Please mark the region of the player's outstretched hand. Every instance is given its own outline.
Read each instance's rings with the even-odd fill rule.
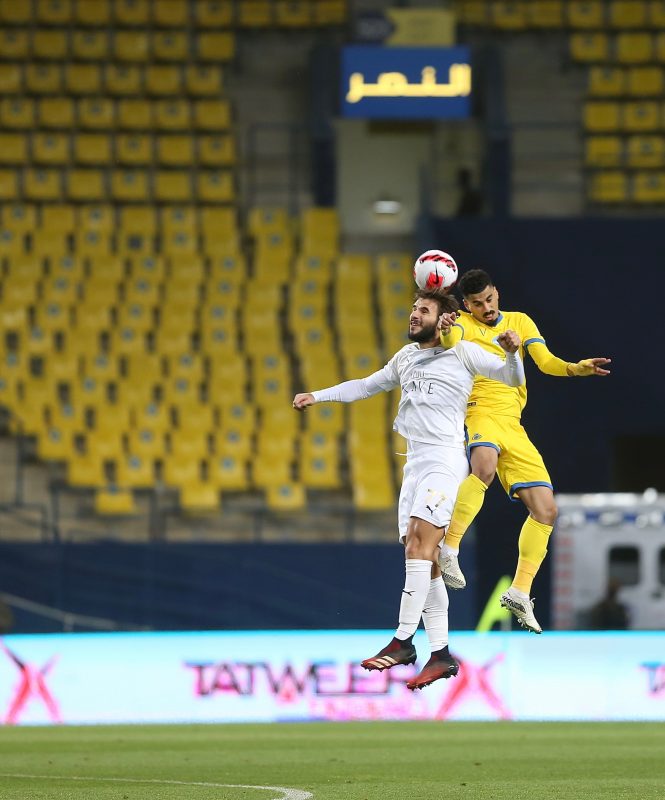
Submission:
[[[583,377],[595,375],[602,376],[610,375],[610,370],[603,368],[607,365],[611,363],[611,359],[599,357],[597,358],[584,359],[575,364],[568,364],[568,371],[572,376]]]
[[[293,402],[293,408],[300,411],[304,410],[315,403],[315,399],[311,393],[300,393],[295,395]]]
[[[457,317],[455,312],[447,313],[449,312],[445,312],[440,315],[437,324],[437,330],[445,334],[448,334],[451,328]]]
[[[508,353],[513,353],[517,352],[521,341],[519,335],[514,331],[508,330],[498,336],[497,341],[504,351]]]

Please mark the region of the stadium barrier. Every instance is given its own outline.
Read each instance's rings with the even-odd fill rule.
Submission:
[[[3,724],[189,723],[435,719],[446,720],[665,720],[665,633],[547,633],[536,638],[525,633],[454,633],[450,648],[461,664],[457,678],[435,683],[422,692],[410,692],[405,685],[419,665],[398,667],[384,673],[362,671],[358,662],[385,645],[391,631],[349,631],[113,633],[6,636],[0,646],[0,718]],[[423,633],[415,639],[421,659],[429,651]]]

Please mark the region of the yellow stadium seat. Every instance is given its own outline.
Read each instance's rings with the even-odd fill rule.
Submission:
[[[131,26],[143,27],[147,25],[150,19],[150,7],[149,0],[115,0],[113,9],[115,20],[122,26],[133,27]]]
[[[83,61],[95,61],[102,62],[108,59],[110,50],[109,45],[109,35],[107,31],[103,30],[74,30],[72,36],[72,54],[75,59]]]
[[[291,228],[291,221],[287,209],[283,207],[254,207],[249,210],[248,219],[248,229],[252,236],[256,237],[262,234],[278,233],[286,235],[289,235]]]
[[[134,201],[141,202],[148,201],[149,193],[148,176],[146,172],[139,170],[114,170],[111,175],[111,196],[115,201],[130,202]]]
[[[629,95],[643,97],[655,97],[663,95],[665,91],[665,84],[662,67],[650,66],[645,67],[633,67],[628,70],[627,79],[627,91]]]
[[[665,142],[662,136],[641,136],[637,135],[628,137],[626,151],[626,165],[629,167],[642,169],[657,168],[663,167],[665,163]]]
[[[623,129],[627,132],[647,132],[656,131],[661,128],[660,115],[660,108],[658,103],[654,101],[628,102],[623,104]]]
[[[608,12],[608,21],[610,27],[622,29],[634,29],[645,28],[647,25],[647,3],[640,0],[610,0]]]
[[[587,102],[584,107],[584,122],[585,130],[590,133],[613,132],[619,129],[621,121],[621,104],[612,102]]]
[[[235,197],[235,192],[232,173],[225,171],[200,171],[196,177],[197,195],[202,202],[215,203],[230,203],[234,201]]]
[[[218,486],[208,481],[196,480],[184,484],[179,487],[179,506],[182,511],[189,514],[206,514],[218,511],[220,507],[219,488]]]
[[[195,236],[198,228],[197,211],[196,206],[182,205],[175,205],[173,206],[163,206],[160,212],[160,222],[163,234],[172,234],[176,232],[186,232]]]
[[[172,31],[153,31],[151,41],[153,58],[158,61],[177,62],[183,62],[187,60],[189,55],[189,44],[186,32]]]
[[[116,480],[119,485],[126,488],[139,489],[144,489],[151,488],[155,483],[155,476],[153,459],[149,456],[130,452],[130,454],[122,457],[116,461]]]
[[[269,485],[266,489],[266,500],[268,508],[273,512],[302,510],[306,505],[306,495],[305,488],[301,483],[291,482],[282,482]]]
[[[24,235],[20,232],[5,228],[0,230],[0,257],[11,256],[12,260],[22,255],[24,251]],[[5,179],[5,172],[16,178],[15,173],[3,170],[0,170],[0,198],[11,200],[16,197],[17,189],[16,182],[13,186]]]
[[[654,42],[651,33],[646,33],[623,32],[616,35],[616,62],[623,64],[630,64],[647,63],[653,60],[654,54]]]
[[[102,88],[102,77],[100,65],[94,64],[87,64],[69,63],[65,65],[64,78],[64,82],[67,93],[77,95],[99,95]]]
[[[8,23],[11,25],[18,25],[30,23],[33,11],[30,3],[17,3],[16,0],[0,0],[0,20],[4,23]]]
[[[76,4],[75,19],[77,23],[84,26],[99,27],[104,27],[108,25],[111,19],[111,0],[85,0],[82,2],[79,0]]]
[[[119,226],[121,230],[129,232],[152,234],[156,231],[158,221],[156,210],[153,206],[141,206],[137,207],[127,206],[120,209],[119,220]],[[131,265],[131,272],[134,277],[150,278],[154,280],[161,280],[164,275],[164,267],[162,259],[150,258],[142,258],[134,261]]]
[[[634,177],[632,191],[632,198],[635,203],[648,205],[665,203],[665,173],[661,172],[637,172]]]
[[[61,175],[59,171],[48,169],[27,169],[24,173],[24,179],[23,188],[25,197],[30,200],[42,201],[55,200],[60,199],[62,193],[61,184]]]
[[[201,228],[203,232],[218,232],[224,236],[233,237],[237,235],[238,229],[238,225],[237,210],[230,208],[217,208],[213,206],[203,206],[200,211],[200,218]]]
[[[193,457],[187,460],[176,458],[167,458],[164,463],[164,468],[163,473],[164,483],[168,486],[176,488],[201,480],[202,463],[201,459]]]
[[[589,199],[593,202],[604,204],[610,204],[623,203],[627,201],[628,193],[628,182],[627,173],[620,171],[613,171],[609,172],[600,172],[592,174],[589,181]]]
[[[233,3],[228,0],[221,2],[218,0],[195,0],[194,7],[194,21],[196,26],[202,28],[214,28],[231,27],[234,20],[233,13]]]
[[[32,33],[31,42],[31,48],[33,57],[38,59],[53,60],[62,60],[68,57],[69,52],[67,32],[59,30],[37,29]]]
[[[650,0],[647,11],[648,11],[648,20],[651,27],[657,30],[661,30],[665,29],[665,2],[662,0]]]
[[[162,252],[172,258],[187,257],[192,258],[198,253],[198,244],[197,237],[189,231],[174,231],[169,234],[162,234]]]
[[[210,481],[222,491],[246,491],[249,487],[247,476],[246,462],[233,456],[218,455],[208,461],[208,471]]]
[[[228,101],[222,100],[198,100],[194,102],[194,126],[201,130],[206,130],[218,133],[229,129],[231,121],[230,107]]]
[[[138,511],[134,500],[132,490],[119,488],[113,484],[105,488],[98,488],[94,496],[94,510],[99,516],[122,517],[135,515]]]
[[[63,25],[70,22],[73,17],[73,4],[72,0],[36,0],[35,7],[37,22],[49,25]]]
[[[277,483],[287,484],[292,480],[292,460],[285,454],[281,453],[270,457],[266,456],[254,459],[251,464],[252,480],[254,487],[262,489],[267,489]]]
[[[232,60],[235,55],[235,34],[231,31],[217,31],[213,32],[206,32],[198,34],[196,45],[196,55],[198,60],[205,62],[227,62]]]
[[[334,453],[327,454],[319,454],[307,456],[301,456],[299,464],[299,471],[300,479],[307,488],[320,490],[340,488],[341,484],[341,480],[339,474],[339,461],[338,456]]]
[[[185,68],[185,90],[188,95],[203,97],[216,97],[220,95],[223,88],[222,73],[219,67],[205,64],[187,64]]]
[[[18,64],[0,64],[0,95],[20,94],[23,90],[22,67]]]
[[[111,164],[113,160],[112,149],[112,140],[110,136],[103,134],[79,134],[74,137],[74,160],[78,163],[88,165],[104,165]]]
[[[46,426],[44,430],[40,432],[37,437],[37,454],[40,459],[46,461],[66,461],[70,455],[74,450],[71,434],[62,430],[58,427],[54,426]]]
[[[145,89],[147,94],[155,96],[167,96],[171,95],[175,96],[181,94],[183,80],[182,71],[179,66],[169,65],[150,65],[146,67],[145,76]]]
[[[22,98],[3,97],[0,101],[0,127],[14,129],[30,129],[34,127],[35,119],[35,104],[33,100]]]
[[[269,0],[243,0],[238,5],[236,10],[238,25],[245,27],[268,27],[273,23],[272,4]]]
[[[155,187],[154,192],[156,200],[168,202],[189,202],[192,198],[192,190],[191,177],[189,172],[179,171],[159,171],[154,175]]]
[[[199,431],[174,429],[169,432],[168,436],[170,457],[185,460],[195,458],[201,460],[207,458],[210,454],[209,432],[204,430]],[[195,403],[191,404],[185,402],[185,407],[197,408],[198,407]],[[165,401],[169,402],[168,394]]]
[[[610,51],[610,41],[606,33],[600,32],[585,33],[577,32],[570,35],[570,54],[573,61],[590,63],[607,61]]]
[[[115,137],[116,149],[116,159],[119,164],[131,166],[146,166],[152,163],[153,143],[151,137],[147,135],[135,134],[119,134]]]
[[[1,208],[3,226],[12,230],[24,232],[31,231],[36,227],[37,221],[37,217],[36,206],[29,204],[20,204],[16,203]]]
[[[141,30],[130,31],[126,30],[116,30],[114,34],[113,47],[113,55],[115,60],[122,62],[145,62],[149,59],[150,49],[148,32]]]
[[[655,60],[661,63],[665,62],[665,32],[659,32],[655,34],[654,45],[654,56]]]
[[[15,170],[4,169],[0,169],[0,200],[16,200],[18,197],[18,178]],[[7,246],[11,245],[8,250],[13,251],[18,242],[17,238],[12,234],[8,238],[3,230],[3,237],[4,241],[0,244],[0,251],[6,251]]]
[[[236,161],[235,141],[231,135],[203,135],[198,137],[198,156],[200,164],[205,167],[226,167],[234,165]]]
[[[626,84],[626,74],[624,70],[618,67],[600,66],[592,66],[589,70],[588,94],[592,97],[606,97],[619,96],[624,93]]]
[[[152,105],[145,100],[133,100],[120,100],[118,104],[118,126],[123,129],[130,130],[147,130],[151,128],[153,123],[153,112]]]
[[[115,106],[113,101],[107,98],[86,98],[78,100],[78,115],[79,125],[85,129],[108,130],[114,126],[115,114]]]
[[[343,25],[347,20],[347,0],[320,0],[313,5],[313,21],[315,25],[323,26],[334,25]]]
[[[157,154],[157,161],[160,165],[169,166],[191,166],[194,161],[194,139],[189,135],[158,136],[156,150]]]
[[[127,64],[111,64],[106,65],[105,72],[105,84],[106,90],[110,95],[131,97],[141,94],[142,90],[142,72],[139,66]]]
[[[36,63],[29,63],[25,65],[25,72],[24,77],[26,92],[33,94],[59,94],[62,90],[62,67],[58,64]]]
[[[602,29],[605,25],[605,11],[602,0],[570,0],[567,4],[567,21],[571,28]]]
[[[75,201],[93,202],[105,199],[107,192],[104,171],[96,169],[72,169],[67,174],[66,181],[68,198]]]
[[[189,129],[191,121],[191,110],[189,102],[185,100],[159,100],[154,103],[153,109],[155,125],[160,130],[169,130],[173,131]]]
[[[29,45],[28,32],[25,30],[14,30],[5,28],[0,30],[0,52],[4,60],[13,60],[17,61],[26,59],[29,55]]]
[[[128,381],[133,382],[144,381],[148,383],[160,384],[164,379],[163,363],[161,357],[154,353],[138,353],[129,355],[125,360],[126,368],[126,377]],[[166,430],[172,424],[165,405],[151,404],[142,405],[139,413],[135,414],[136,425],[140,427],[148,427],[152,429]]]
[[[166,424],[163,429],[141,427],[135,428],[129,431],[128,436],[128,451],[144,458],[162,459],[166,453],[166,446],[164,432],[167,428]]]
[[[85,455],[75,451],[67,457],[67,467],[66,480],[69,485],[76,488],[100,488],[106,485],[107,481],[105,473],[103,459],[92,457],[86,454]]]
[[[562,0],[533,0],[527,4],[525,9],[529,26],[538,29],[544,29],[559,28],[563,27],[564,22],[563,11],[563,4]]]
[[[41,227],[47,229],[69,233],[73,233],[76,227],[75,210],[73,206],[57,204],[59,205],[46,205],[41,207]]]
[[[40,100],[38,106],[38,118],[41,125],[48,128],[73,128],[75,119],[74,104],[70,98],[49,98],[47,97]]]
[[[157,27],[172,28],[186,28],[189,20],[189,12],[187,0],[161,0],[153,6],[153,24]]]
[[[490,3],[490,21],[493,26],[501,30],[512,31],[520,31],[525,29],[527,25],[527,21],[525,4],[518,2],[504,2],[500,0]]]
[[[6,164],[16,164],[20,165],[28,162],[28,139],[22,134],[8,134],[0,133],[0,161]]]
[[[80,206],[78,210],[78,224],[84,229],[92,229],[111,232],[115,227],[115,212],[114,207],[110,205],[92,204],[93,205]],[[105,263],[103,268],[105,271],[109,268]]]

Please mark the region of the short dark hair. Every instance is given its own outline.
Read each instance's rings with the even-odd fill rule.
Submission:
[[[461,278],[458,285],[462,296],[466,298],[471,295],[481,292],[489,286],[495,286],[491,277],[486,271],[480,269],[473,269],[464,273]]]
[[[427,290],[418,290],[414,297],[414,301],[420,299],[433,300],[437,302],[440,316],[443,313],[451,313],[459,311],[459,304],[457,300],[454,296],[437,291]]]

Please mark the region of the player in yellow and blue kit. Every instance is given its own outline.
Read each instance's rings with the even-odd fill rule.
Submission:
[[[547,543],[557,515],[551,480],[542,458],[519,421],[526,402],[526,383],[516,389],[479,376],[475,380],[467,407],[466,423],[472,473],[460,485],[452,517],[441,552],[440,564],[444,580],[449,587],[460,589],[467,585],[458,562],[459,545],[464,534],[482,507],[486,490],[496,474],[511,499],[522,501],[530,512],[520,532],[518,565],[512,585],[501,597],[501,605],[513,613],[522,626],[535,633],[543,632],[534,615],[530,592],[534,578],[547,552]],[[474,342],[491,352],[502,355],[496,338],[508,329],[516,331],[521,341],[520,356],[527,352],[542,372],[559,377],[606,375],[610,372],[604,368],[611,360],[604,358],[592,358],[573,363],[565,362],[551,353],[532,319],[522,312],[500,312],[499,293],[487,272],[475,268],[464,274],[459,284],[466,310],[456,317],[443,314],[441,342],[448,349],[461,339]]]

